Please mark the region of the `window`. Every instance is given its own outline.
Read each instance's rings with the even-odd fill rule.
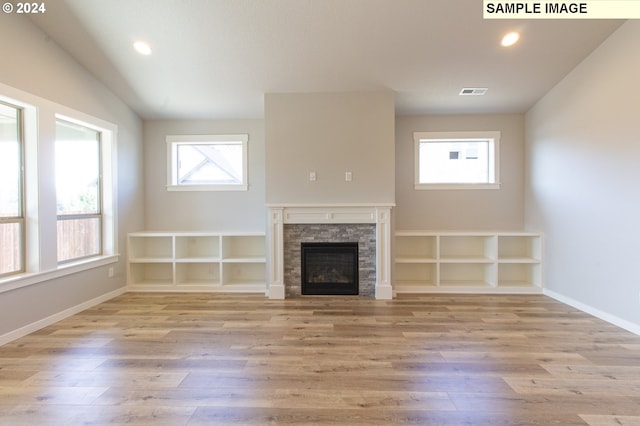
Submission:
[[[57,262],[64,262],[102,254],[102,219],[101,150],[101,133],[97,130],[59,119],[56,119],[55,163],[56,169],[57,231]]]
[[[24,272],[24,224],[23,201],[23,149],[21,117],[21,109],[10,104],[0,103],[0,277],[13,274]]]
[[[117,262],[117,157],[116,152],[117,126],[113,124],[0,83],[0,293]]]
[[[167,135],[168,181],[167,190],[247,190],[247,149],[248,135]]]
[[[499,163],[498,159],[500,132],[415,132],[414,136],[415,148],[415,189],[487,189],[499,187]]]

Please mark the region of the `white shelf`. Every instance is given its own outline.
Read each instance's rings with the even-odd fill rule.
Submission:
[[[501,287],[541,287],[541,267],[540,263],[536,263],[526,260],[519,263],[515,262],[507,263],[500,263],[498,266],[498,270],[497,285]]]
[[[439,260],[466,261],[467,258],[471,261],[491,261],[496,258],[495,241],[495,236],[487,235],[462,235],[457,234],[453,235],[442,235],[438,236],[439,242],[439,249],[438,256]]]
[[[542,250],[541,246],[542,242],[541,237],[536,235],[500,235],[498,238],[498,259],[502,262],[514,262],[518,263],[529,262],[531,263],[540,262],[541,258]]]
[[[210,291],[233,292],[264,292],[266,288],[266,241],[264,233],[252,233],[240,234],[197,232],[137,232],[128,235],[128,256],[127,277],[128,287],[134,291]]]
[[[216,235],[175,235],[176,255],[176,259],[195,260],[201,259],[204,260],[218,260],[220,257],[220,236]]]
[[[219,263],[211,262],[181,262],[175,264],[176,274],[175,284],[178,286],[189,285],[207,285],[220,285],[220,267]]]
[[[241,236],[237,235],[228,235],[223,238],[222,246],[223,254],[223,259],[227,260],[232,259],[257,259],[264,260],[266,257],[266,247],[264,235],[245,235]]]
[[[419,262],[436,262],[437,244],[437,237],[430,235],[408,235],[396,240],[396,245],[395,249],[396,257],[396,262],[402,261],[406,263]]]
[[[150,234],[146,237],[141,237],[137,235],[130,236],[129,241],[129,246],[128,255],[130,260],[143,262],[154,261],[162,261],[171,260],[173,257],[173,245],[171,236],[154,234]]]
[[[173,283],[173,264],[164,262],[166,263],[130,263],[128,270],[128,279],[129,285],[146,285],[155,284],[163,286],[172,285]]]
[[[437,285],[437,265],[434,263],[397,263],[395,268],[394,281],[398,286],[410,286],[411,288],[415,288],[421,285],[426,286],[433,286]]]
[[[540,293],[542,289],[542,238],[541,234],[518,232],[493,232],[489,233],[473,232],[466,233],[460,232],[398,231],[395,236],[393,282],[396,292],[401,293],[457,292],[472,293]]]

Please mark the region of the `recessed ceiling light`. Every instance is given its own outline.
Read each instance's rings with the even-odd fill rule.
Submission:
[[[138,41],[133,44],[134,49],[139,53],[143,55],[150,55],[152,52],[151,47],[145,42],[142,41]]]
[[[519,33],[515,32],[510,32],[503,37],[501,41],[501,45],[507,47],[514,45],[519,39]]]

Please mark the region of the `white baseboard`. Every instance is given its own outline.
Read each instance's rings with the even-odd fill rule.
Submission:
[[[121,288],[113,291],[70,308],[10,332],[0,336],[0,346],[39,330],[78,313],[125,293],[127,290],[125,286]]]
[[[610,314],[560,294],[547,289],[544,289],[543,293],[548,296],[561,302],[587,313],[607,322],[617,326],[640,336],[640,324],[633,323]]]

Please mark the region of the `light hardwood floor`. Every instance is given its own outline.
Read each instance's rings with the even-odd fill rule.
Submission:
[[[311,424],[385,425],[390,424],[454,425],[640,425],[640,338],[544,296],[506,295],[403,295],[389,302],[357,297],[306,297],[273,302],[260,295],[128,293],[30,335],[0,347],[0,425],[118,425]]]

